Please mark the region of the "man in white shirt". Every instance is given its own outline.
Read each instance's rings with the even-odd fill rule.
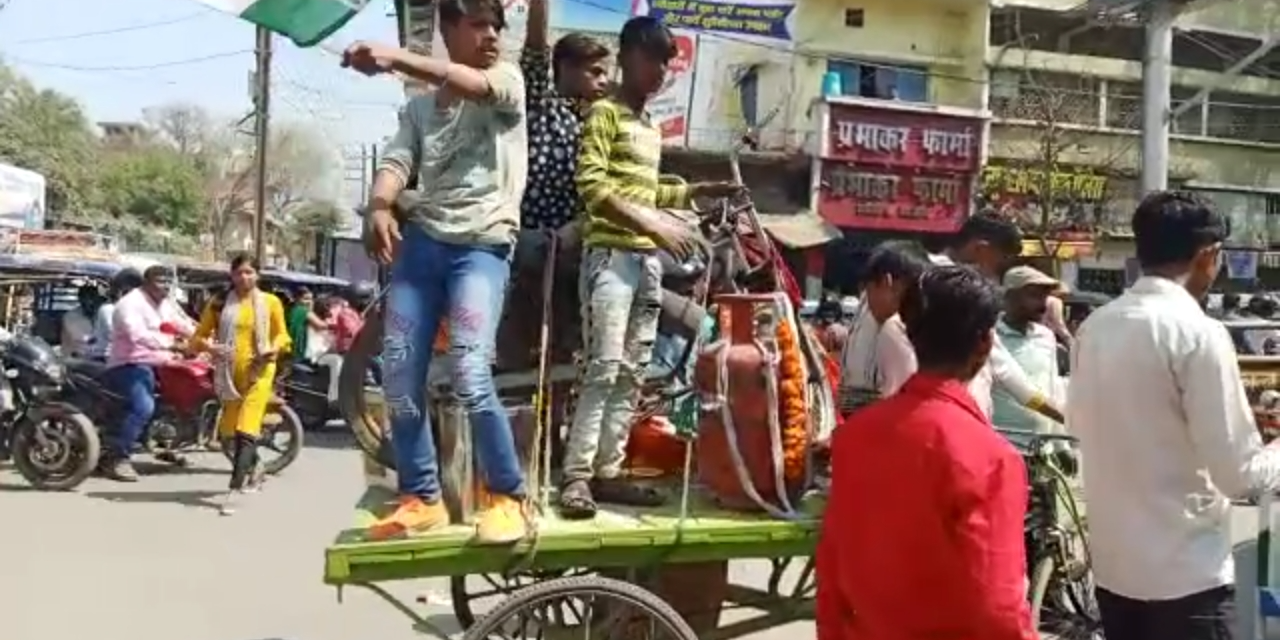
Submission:
[[[881,397],[893,394],[916,370],[915,354],[897,313],[904,291],[915,283],[930,265],[925,250],[915,243],[896,241],[882,244],[869,256],[863,276],[864,292],[854,323],[841,355],[840,409],[843,414],[865,405]]]
[[[1196,196],[1183,192],[1154,192],[1141,201],[1131,222],[1143,275],[1121,297],[1094,312],[1080,327],[1073,352],[1072,382],[1067,404],[1068,425],[1080,439],[1093,567],[1105,635],[1110,640],[1212,640],[1235,637],[1234,570],[1229,530],[1231,499],[1280,489],[1280,450],[1262,445],[1242,382],[1232,340],[1221,323],[1205,314],[1200,304],[1218,273],[1222,241],[1228,236],[1227,220]]]
[[[1044,316],[1051,294],[1060,286],[1058,281],[1030,266],[1018,266],[1006,271],[1002,281],[1004,292],[1004,310],[995,330],[998,341],[1036,388],[1052,391],[1057,387],[1057,339],[1052,330],[1040,321]],[[997,427],[1039,433],[1057,432],[1058,423],[1028,409],[1000,387],[993,391],[993,422]]]
[[[87,357],[91,349],[94,335],[93,328],[93,318],[103,299],[96,286],[85,285],[80,287],[77,294],[78,305],[62,315],[60,343],[63,355],[74,358]]]
[[[1001,275],[1020,254],[1022,241],[1021,233],[1012,221],[993,213],[986,212],[975,215],[966,220],[957,234],[957,243],[943,254],[929,255],[933,265],[964,264],[973,267],[990,280],[998,281]],[[1028,408],[1061,423],[1063,419],[1061,412],[1053,402],[1050,390],[1037,388],[1028,378],[999,342],[995,341],[986,365],[969,383],[969,390],[983,412],[990,418],[993,413],[992,389],[996,386],[1007,391],[1011,397]]]

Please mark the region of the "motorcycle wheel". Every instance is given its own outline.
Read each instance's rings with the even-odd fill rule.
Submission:
[[[257,442],[261,459],[263,449],[275,452],[276,456],[262,462],[262,469],[269,475],[277,475],[299,458],[298,454],[302,454],[302,440],[303,436],[302,419],[288,404],[280,403],[280,407],[271,407],[267,416],[279,416],[279,420],[262,425],[262,434]],[[232,445],[228,442],[222,442],[220,448],[228,463],[237,463],[232,460]],[[288,443],[282,448],[275,444],[275,436],[281,434],[288,436]]]
[[[12,440],[12,453],[14,466],[22,477],[38,489],[49,491],[68,491],[77,487],[92,474],[99,461],[101,445],[95,425],[81,412],[68,406],[49,405],[33,408],[15,425]],[[49,429],[41,428],[45,422],[55,423]]]
[[[380,308],[368,311],[364,322],[351,347],[345,355],[339,382],[339,406],[343,419],[351,430],[361,450],[370,458],[383,467],[391,470],[395,469],[394,451],[389,438],[385,437],[384,411],[374,410],[369,405],[365,382],[365,375],[381,352],[383,333],[383,323]],[[381,373],[381,366],[376,369]]]

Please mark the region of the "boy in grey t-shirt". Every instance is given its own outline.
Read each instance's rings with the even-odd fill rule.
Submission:
[[[508,418],[494,390],[490,365],[507,282],[527,170],[527,143],[524,82],[517,67],[499,60],[498,34],[506,24],[501,0],[442,0],[439,4],[439,27],[451,61],[420,56],[395,48],[358,42],[347,50],[342,64],[368,75],[397,72],[435,85],[433,93],[412,99],[401,115],[399,130],[386,149],[376,176],[366,227],[371,253],[392,270],[385,308],[384,389],[397,466],[400,507],[370,527],[370,537],[385,538],[448,525],[426,404],[425,387],[435,334],[446,319],[449,351],[456,359],[452,389],[468,415],[483,478],[492,500],[477,520],[477,541],[504,544],[522,538],[528,530],[523,504],[525,485]],[[420,186],[400,200],[407,222],[402,226],[391,210],[413,175]]]

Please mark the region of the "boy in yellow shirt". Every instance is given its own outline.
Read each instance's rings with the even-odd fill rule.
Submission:
[[[584,318],[585,370],[565,452],[560,505],[564,518],[590,518],[596,514],[596,501],[642,506],[661,504],[660,495],[622,480],[621,470],[641,379],[651,357],[657,330],[662,271],[657,251],[664,250],[680,261],[690,257],[700,244],[695,231],[655,212],[656,207],[687,207],[692,196],[727,197],[741,193],[742,186],[728,183],[702,183],[676,186],[659,183],[662,135],[645,110],[648,100],[662,88],[668,65],[678,52],[671,32],[654,17],[635,17],[621,28],[618,58],[623,79],[615,93],[594,103],[585,123],[575,182],[587,214],[580,284]]]

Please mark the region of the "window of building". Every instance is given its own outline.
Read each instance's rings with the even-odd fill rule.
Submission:
[[[1207,131],[1206,135],[1219,138],[1270,143],[1280,143],[1280,127],[1276,127],[1276,119],[1280,112],[1280,97],[1215,92],[1209,97]]]
[[[846,27],[853,28],[861,28],[864,26],[865,16],[864,10],[859,8],[849,8],[844,10],[844,22]]]
[[[882,65],[856,61],[840,60],[830,60],[828,64],[828,72],[840,75],[843,95],[912,102],[925,102],[929,101],[928,88],[928,70],[922,67],[895,65]]]
[[[759,76],[758,68],[752,67],[743,74],[737,84],[739,99],[744,123],[748,126],[754,126],[758,124],[758,110]]]
[[[1054,72],[1000,70],[992,74],[991,99],[991,108],[995,117],[1033,122],[1047,125],[1067,124],[1097,126],[1099,110],[1098,84],[1095,79]]]

